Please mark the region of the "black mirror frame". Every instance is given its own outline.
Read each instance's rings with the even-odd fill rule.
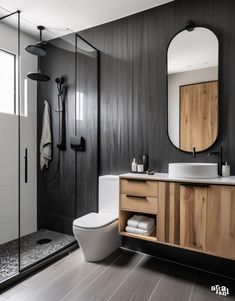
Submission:
[[[217,136],[214,142],[207,148],[199,151],[195,151],[194,154],[197,153],[201,153],[205,152],[214,147],[216,143],[217,143],[221,133],[221,107],[220,86],[220,41],[217,34],[210,28],[206,26],[200,26],[196,24],[193,20],[189,20],[188,22],[187,20],[185,27],[181,30],[176,33],[170,40],[167,46],[166,53],[166,88],[167,108],[167,113],[166,111],[167,116],[166,121],[167,119],[167,136],[169,140],[174,147],[176,149],[184,153],[189,154],[193,153],[193,151],[186,151],[179,148],[172,142],[169,135],[168,108],[168,57],[168,53],[169,47],[172,41],[177,35],[185,30],[192,31],[196,28],[200,27],[201,28],[205,28],[211,31],[216,37],[218,41],[218,110],[217,108],[218,114],[217,135]]]

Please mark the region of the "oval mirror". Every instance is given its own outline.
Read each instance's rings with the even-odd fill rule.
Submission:
[[[209,29],[202,27],[193,27],[195,28],[186,29],[177,34],[171,41],[168,48],[167,59],[168,100],[168,135],[171,142],[179,149],[188,152],[199,152],[207,149],[215,143],[218,135],[218,78],[219,44],[216,35]]]

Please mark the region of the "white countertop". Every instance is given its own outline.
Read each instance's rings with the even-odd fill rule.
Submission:
[[[122,178],[132,179],[149,180],[168,181],[172,182],[191,183],[216,184],[225,185],[235,185],[235,176],[225,177],[221,177],[206,179],[185,178],[172,177],[167,173],[156,173],[153,175],[142,174],[132,173],[126,173],[119,176]]]

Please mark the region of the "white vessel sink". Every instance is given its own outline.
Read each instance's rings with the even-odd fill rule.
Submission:
[[[214,163],[170,163],[169,162],[168,167],[169,176],[177,177],[182,178],[190,178],[201,179],[214,178],[218,177],[218,165]]]

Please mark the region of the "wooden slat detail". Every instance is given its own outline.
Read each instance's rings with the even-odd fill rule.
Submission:
[[[157,221],[157,240],[164,242],[168,242],[172,244],[179,244],[180,234],[180,229],[179,231],[180,223],[180,184],[176,183],[164,182],[159,182],[158,187],[158,198]]]
[[[207,188],[183,186],[183,184],[180,188],[180,195],[181,199],[180,208],[180,243],[182,246],[191,247],[203,250],[207,249],[206,248],[206,240],[205,236],[206,220],[206,215],[207,193]]]
[[[209,201],[207,215],[207,227],[206,231],[207,239],[207,245],[206,247],[207,251],[212,252],[220,256],[230,258],[235,258],[235,188],[233,187],[225,186],[221,187],[217,186],[211,186],[209,193]]]
[[[193,189],[189,189],[191,188],[185,186],[181,186],[180,189],[180,245],[189,247],[193,245],[193,225],[192,221],[193,215],[193,200],[194,196],[193,193]]]
[[[206,213],[207,197],[208,189],[206,188],[197,188],[195,189],[194,210],[194,214],[193,218],[194,224],[194,241],[193,243],[196,248],[204,250],[206,249],[206,237],[205,233],[206,225]]]
[[[159,241],[168,242],[168,229],[169,225],[168,220],[169,216],[168,214],[169,202],[168,198],[169,192],[169,183],[165,182],[159,182],[158,187],[158,203],[157,208],[158,206],[157,225],[157,238]]]
[[[177,183],[170,183],[169,186],[169,243],[175,244],[179,244],[180,240],[180,191],[180,185]]]
[[[230,256],[235,258],[235,189],[233,188],[226,187],[221,189],[221,233],[220,244],[222,248],[221,247],[220,254],[222,256]]]
[[[207,208],[206,219],[206,250],[213,253],[218,253],[220,246],[220,226],[221,222],[220,218],[221,214],[221,208],[220,193],[221,187],[219,186],[210,186],[210,188],[208,194]]]

